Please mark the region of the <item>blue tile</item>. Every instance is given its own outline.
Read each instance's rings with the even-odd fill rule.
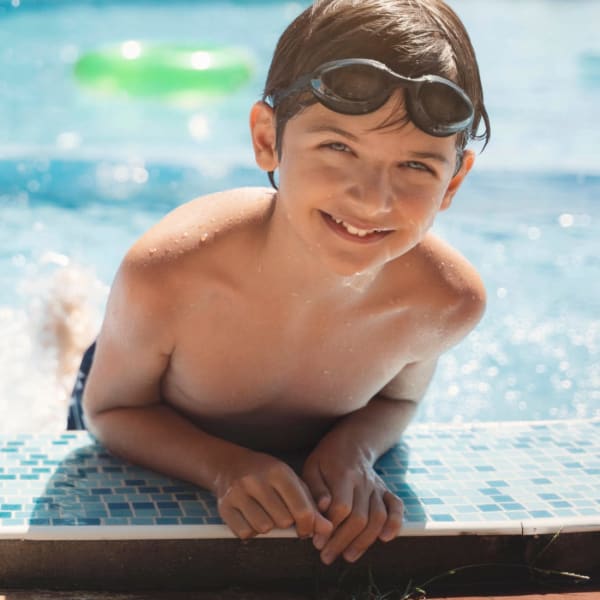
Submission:
[[[508,487],[509,484],[505,481],[501,480],[496,480],[494,481],[488,481],[486,482],[489,487],[492,488]]]
[[[478,505],[479,510],[483,512],[501,512],[503,508],[495,504],[487,504],[485,505]]]
[[[184,525],[203,525],[205,521],[205,517],[182,517],[181,520],[181,524]]]
[[[572,507],[571,503],[570,503],[566,501],[550,501],[549,504],[554,507],[557,508],[567,508]]]
[[[491,496],[501,495],[500,494],[499,490],[492,488],[481,488],[483,489],[479,489],[479,492],[484,495]]]
[[[394,450],[386,455],[386,469],[379,469],[391,489],[403,497],[407,518],[413,522],[436,521],[450,516],[457,521],[514,521],[575,515],[600,515],[600,479],[585,472],[600,470],[600,444],[596,441],[597,452],[590,449],[574,458],[567,450],[588,448],[599,437],[591,434],[591,428],[562,431],[560,425],[544,430],[518,424],[516,433],[503,429],[495,431],[480,425],[469,432],[448,430],[444,433],[433,429],[423,435],[418,431],[406,435],[402,458]],[[42,439],[33,436],[26,446],[11,445],[22,449],[9,464],[0,460],[0,475],[18,475],[17,479],[0,480],[0,510],[12,515],[10,519],[26,518],[31,522],[92,523],[123,525],[166,523],[177,525],[221,522],[214,497],[207,492],[122,462],[77,433],[71,439],[68,445],[51,443],[55,438],[48,436]],[[562,448],[555,444],[555,433],[561,433],[560,441],[572,441],[572,445]],[[40,460],[57,463],[45,467],[41,473],[36,473]],[[524,444],[530,441],[531,448],[518,450],[513,447],[513,442]],[[486,469],[494,469],[497,474],[493,480],[485,477]],[[443,457],[438,454],[441,439],[446,439]],[[14,485],[22,485],[23,493],[13,494]],[[89,444],[74,455],[69,453],[83,444]],[[6,510],[5,506],[25,508],[25,510]],[[408,468],[400,467],[408,455]],[[476,451],[468,446],[487,447]],[[32,476],[36,479],[22,480],[22,476]],[[6,527],[6,517],[0,525]]]
[[[162,517],[158,517],[155,521],[157,525],[175,525],[179,524],[179,523],[178,519],[174,518]]]
[[[531,516],[535,518],[549,518],[553,516],[550,512],[542,510],[531,510],[533,511],[529,511]]]
[[[455,521],[454,517],[448,514],[434,514],[436,515],[431,515],[432,520],[436,522],[451,522]]]
[[[421,497],[420,502],[425,505],[440,505],[444,504],[443,500],[440,498],[422,498]]]
[[[155,525],[154,519],[149,517],[133,517],[130,519],[131,525],[148,526]]]
[[[556,500],[561,499],[559,495],[555,493],[540,493],[539,492],[538,497],[545,500]]]
[[[77,519],[73,518],[52,518],[50,523],[54,526],[72,526],[77,524]]]
[[[78,517],[77,520],[77,525],[86,526],[100,526],[102,523],[100,518],[94,518]]]
[[[513,502],[514,500],[511,496],[505,495],[500,495],[498,496],[491,496],[490,499],[497,503],[506,503]]]

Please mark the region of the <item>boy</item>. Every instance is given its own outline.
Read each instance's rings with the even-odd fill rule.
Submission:
[[[214,491],[223,520],[241,539],[294,525],[300,537],[311,537],[325,565],[340,557],[355,562],[376,540],[389,541],[398,534],[402,520],[402,503],[373,471],[374,461],[398,440],[424,394],[440,354],[463,338],[481,318],[485,294],[478,275],[462,256],[428,232],[438,211],[445,210],[473,164],[473,152],[464,148],[484,120],[486,141],[489,130],[476,60],[467,34],[455,14],[440,0],[324,0],[305,10],[284,32],[275,51],[263,99],[251,108],[250,125],[256,161],[274,183],[274,170],[279,170],[279,190],[245,188],[207,196],[177,208],[147,233],[128,252],[114,281],[97,345],[86,353],[71,412],[71,426],[84,426],[116,455]],[[308,455],[298,474],[281,457],[303,449]]]

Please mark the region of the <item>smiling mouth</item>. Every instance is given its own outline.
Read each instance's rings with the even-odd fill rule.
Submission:
[[[379,239],[390,233],[393,230],[387,229],[362,229],[348,223],[323,211],[320,211],[330,225],[334,227],[338,231],[345,233],[352,237],[362,240],[370,240]]]

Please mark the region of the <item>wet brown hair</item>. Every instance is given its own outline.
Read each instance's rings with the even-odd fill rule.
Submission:
[[[274,93],[285,89],[303,75],[310,73],[325,62],[345,58],[365,58],[378,60],[402,75],[413,77],[429,74],[441,76],[453,81],[465,91],[473,103],[475,114],[472,126],[457,136],[457,149],[460,157],[469,140],[483,140],[485,149],[490,136],[489,118],[484,105],[481,81],[475,53],[466,29],[454,11],[441,0],[316,0],[313,5],[302,12],[288,27],[281,36],[274,52],[263,94],[263,100],[267,101]],[[284,128],[289,119],[316,101],[310,92],[286,96],[275,108],[277,131],[277,148],[280,155]],[[381,127],[387,127],[396,123],[386,122]],[[478,131],[483,121],[483,131]]]

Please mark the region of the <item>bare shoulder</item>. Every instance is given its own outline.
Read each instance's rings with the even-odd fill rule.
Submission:
[[[485,304],[485,290],[484,285],[479,274],[473,265],[457,250],[440,238],[430,233],[420,247],[420,258],[430,271],[430,275],[436,284],[437,291],[447,300],[453,300],[461,304],[469,304],[478,305]]]
[[[419,296],[419,304],[423,309],[422,315],[438,331],[443,333],[443,346],[450,347],[459,341],[479,322],[485,310],[486,302],[486,292],[481,278],[474,266],[457,250],[434,234],[429,233],[421,244],[410,253],[413,275],[417,280],[415,287]]]
[[[273,203],[273,191],[266,188],[238,188],[197,198],[178,207],[166,215],[134,244],[125,257],[124,263],[129,269],[143,277],[163,276],[165,284],[172,279],[178,277],[179,269],[187,269],[190,265],[190,261],[194,262],[209,254],[225,256],[224,248],[243,237],[251,238],[268,219]]]
[[[125,313],[135,313],[149,323],[153,323],[155,332],[160,324],[169,329],[169,316],[174,315],[192,285],[200,280],[207,284],[215,270],[233,263],[232,257],[236,252],[230,247],[244,245],[243,239],[251,239],[268,217],[272,201],[272,192],[266,188],[240,188],[201,197],[179,206],[168,214],[138,239],[125,255],[111,289],[112,300],[110,307],[122,306]],[[129,309],[135,305],[135,312]]]
[[[149,257],[157,264],[163,260],[170,262],[175,258],[200,247],[209,247],[211,242],[223,240],[228,234],[241,233],[266,219],[273,203],[273,191],[266,188],[237,188],[200,197],[179,206],[169,213],[141,237],[132,249],[132,255],[145,260]]]

